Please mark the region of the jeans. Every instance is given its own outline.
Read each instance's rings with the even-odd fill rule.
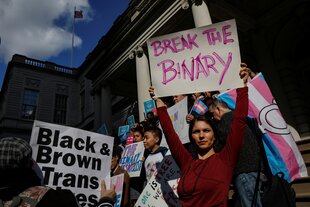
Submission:
[[[257,175],[257,172],[252,172],[250,173],[242,173],[238,175],[235,179],[235,186],[239,195],[240,202],[242,207],[251,207],[252,202],[255,188]],[[256,207],[262,207],[261,200],[260,191],[262,183],[262,176],[260,176],[258,191],[257,196]]]

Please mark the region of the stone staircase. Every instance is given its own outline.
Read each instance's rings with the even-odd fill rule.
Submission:
[[[296,194],[296,206],[299,207],[310,207],[310,137],[308,138],[302,138],[301,140],[297,141],[296,142],[305,162],[308,172],[308,177],[298,179],[294,181],[292,186],[295,190]]]

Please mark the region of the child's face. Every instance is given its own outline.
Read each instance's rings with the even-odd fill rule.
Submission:
[[[144,134],[144,139],[143,141],[145,149],[150,150],[148,151],[152,151],[152,150],[159,140],[159,138],[155,136],[154,135],[151,131],[146,131]]]
[[[143,137],[141,133],[137,131],[133,132],[133,134],[134,142],[138,142],[143,141]]]

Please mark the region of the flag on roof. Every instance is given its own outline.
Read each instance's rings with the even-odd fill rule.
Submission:
[[[193,107],[193,112],[194,110],[197,114],[201,115],[203,115],[208,111],[208,107],[199,99],[197,100],[196,100]]]
[[[259,127],[263,134],[263,143],[269,166],[273,174],[280,172],[284,173],[284,178],[289,182],[293,182],[296,178],[307,177],[307,168],[293,137],[286,123],[262,74],[258,73],[248,84],[249,92],[249,107],[248,116],[252,118],[256,118],[259,125]],[[236,89],[231,89],[220,94],[217,98],[227,103],[230,108],[235,108],[236,100]]]
[[[74,18],[83,18],[83,11],[81,10],[75,10],[74,13]]]

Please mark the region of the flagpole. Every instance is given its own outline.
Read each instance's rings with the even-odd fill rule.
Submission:
[[[74,32],[75,28],[75,15],[76,7],[74,7],[73,19],[72,34],[72,39],[71,54],[71,64],[70,62],[71,69],[73,66],[73,56],[74,42],[74,36],[75,30]]]
[[[196,99],[189,113],[190,114],[191,114],[195,106],[195,104],[197,100],[198,99]]]

